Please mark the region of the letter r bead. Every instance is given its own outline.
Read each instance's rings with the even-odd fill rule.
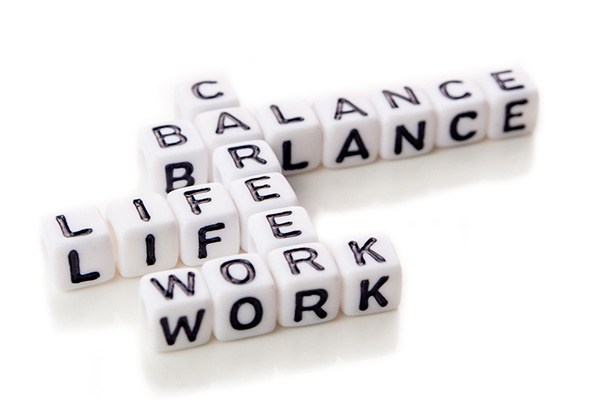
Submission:
[[[342,280],[342,311],[349,316],[355,316],[392,310],[398,307],[401,295],[401,269],[399,259],[389,238],[382,234],[356,236],[336,243],[332,247],[332,253],[338,266]]]

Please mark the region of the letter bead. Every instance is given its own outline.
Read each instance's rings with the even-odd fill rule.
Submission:
[[[278,321],[281,326],[288,327],[302,326],[324,322],[334,319],[337,315],[340,307],[341,289],[340,277],[335,261],[326,248],[319,243],[308,243],[276,249],[270,252],[267,258],[269,267],[276,284],[277,292]]]
[[[349,316],[355,316],[392,310],[398,307],[401,295],[401,269],[399,260],[393,245],[387,236],[380,234],[355,236],[335,243],[330,247],[340,272],[342,280],[342,311]]]
[[[196,78],[195,80],[189,80],[178,85],[175,92],[176,111],[179,118],[183,118],[192,121],[200,113],[212,110],[231,107],[238,107],[239,101],[235,91],[229,80],[222,76],[218,75],[205,75]]]
[[[481,76],[478,81],[486,96],[490,113],[488,127],[488,138],[498,139],[522,135],[531,133],[536,126],[539,103],[539,96],[537,87],[528,75],[521,68],[506,68],[493,70]]]
[[[244,108],[240,107],[234,107],[205,112],[198,114],[195,119],[195,125],[204,142],[207,146],[211,155],[217,147],[231,144],[243,141],[256,140],[261,140],[263,137],[258,123],[250,112]]]
[[[60,290],[69,290],[82,288],[102,283],[112,279],[115,274],[115,265],[114,250],[108,225],[96,207],[90,206],[85,206],[61,212],[45,217],[42,221],[42,238],[51,275]]]
[[[238,214],[234,204],[223,186],[219,182],[178,189],[168,194],[167,199],[178,223],[180,248],[179,252],[181,261],[187,266],[198,266],[211,259],[238,253],[240,236],[239,229]]]
[[[439,147],[451,147],[478,142],[485,138],[488,124],[488,112],[486,99],[482,90],[473,81],[458,79],[448,79],[427,87],[426,92],[434,108],[436,116],[436,138],[435,145]]]
[[[206,343],[210,340],[214,316],[212,301],[207,286],[201,273],[193,268],[182,268],[174,270],[157,272],[145,275],[140,281],[140,294],[146,335],[152,347],[156,351],[160,352],[178,350],[198,346]]]
[[[275,328],[276,316],[275,285],[267,267],[257,254],[243,254],[221,258],[207,262],[202,268],[202,273],[206,280],[213,300],[215,311],[214,334],[217,339],[223,341],[235,340],[269,333]]]

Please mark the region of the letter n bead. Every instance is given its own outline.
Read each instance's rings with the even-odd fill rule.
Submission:
[[[349,316],[355,316],[376,313],[395,309],[399,306],[401,291],[401,270],[400,263],[392,242],[383,233],[373,235],[360,235],[333,244],[331,248],[342,278],[342,311]]]
[[[181,268],[170,271],[162,271],[145,275],[140,281],[140,292],[147,336],[153,348],[157,351],[170,351],[199,346],[209,341],[213,324],[213,310],[212,301],[205,282],[200,272],[193,268]]]
[[[68,290],[92,286],[112,279],[115,274],[115,263],[114,252],[109,227],[97,208],[90,206],[86,206],[57,213],[46,217],[42,222],[42,237],[51,274],[58,287],[63,290]]]

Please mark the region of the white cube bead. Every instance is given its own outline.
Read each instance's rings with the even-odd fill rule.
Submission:
[[[489,108],[489,121],[487,130],[488,136],[493,139],[507,138],[531,133],[534,129],[537,121],[539,102],[539,96],[537,87],[530,77],[520,68],[501,68],[489,71],[481,75],[478,82],[485,94]]]
[[[337,315],[340,307],[341,291],[341,281],[335,261],[326,248],[319,243],[308,243],[276,249],[270,252],[267,259],[270,270],[277,287],[278,319],[279,324],[285,327],[301,326],[324,322],[334,319]]]
[[[179,246],[177,224],[165,198],[153,193],[144,195],[126,198],[111,202],[106,208],[106,218],[111,228],[116,245],[117,253],[117,264],[120,274],[125,277],[136,277],[149,273],[173,268],[177,263],[179,252]]]
[[[461,79],[445,79],[427,87],[426,91],[436,113],[436,146],[443,147],[450,147],[474,143],[485,139],[488,122],[488,113],[486,99],[482,90],[472,81]]]
[[[226,188],[234,180],[259,174],[272,173],[281,173],[281,168],[279,162],[272,149],[264,140],[257,140],[253,141],[244,141],[218,147],[214,152],[212,161],[213,169],[212,174],[214,182],[221,182]]]
[[[115,263],[114,250],[108,225],[96,207],[86,206],[59,212],[45,217],[42,221],[42,238],[51,275],[59,289],[68,290],[87,287],[105,282],[113,278],[115,274]]]
[[[248,219],[248,248],[250,252],[258,252],[264,259],[271,250],[279,248],[298,244],[318,241],[317,233],[306,210],[301,207],[285,207],[254,214]]]
[[[140,281],[140,295],[143,308],[143,315],[146,335],[153,349],[157,351],[170,351],[198,346],[206,343],[210,340],[214,317],[212,301],[206,284],[200,272],[193,268],[181,268],[174,270],[157,272],[145,275]]]
[[[180,248],[180,258],[183,263],[190,266],[200,265],[208,260],[228,255],[239,253],[239,242],[240,238],[238,216],[235,206],[224,187],[219,183],[211,183],[175,190],[167,195],[167,200],[174,214],[178,224]]]
[[[205,112],[198,114],[194,120],[196,128],[209,150],[211,154],[217,147],[244,141],[264,139],[258,123],[249,111],[241,107],[234,107]]]
[[[223,76],[216,74],[208,74],[196,77],[194,80],[189,80],[178,85],[175,91],[176,110],[178,117],[193,120],[199,113],[222,108],[235,107],[239,105],[238,98],[234,89],[229,80]]]
[[[265,139],[273,149],[281,165],[284,175],[291,175],[317,168],[321,164],[322,150],[322,132],[320,123],[315,113],[307,102],[293,100],[277,102],[257,109],[255,114],[263,133]]]
[[[239,215],[241,238],[241,248],[248,251],[248,220],[251,215],[261,212],[284,207],[298,206],[298,199],[293,189],[287,180],[282,174],[276,173],[269,173],[267,174],[257,175],[236,180],[229,185],[229,193],[236,206]]]
[[[147,127],[141,130],[138,140],[145,166],[145,176],[151,190],[163,195],[175,189],[207,182],[209,171],[209,162],[207,149],[192,123],[186,120],[177,120]]]
[[[235,340],[269,333],[275,328],[276,320],[276,294],[274,282],[267,267],[257,254],[243,254],[235,256],[230,256],[207,262],[202,268],[202,273],[205,278],[212,297],[215,311],[214,334],[217,339],[223,341]]]
[[[324,166],[328,168],[343,168],[370,163],[376,159],[379,151],[380,137],[380,125],[377,113],[367,97],[358,94],[348,96],[326,97],[319,98],[314,102],[313,107],[320,121],[323,131],[323,152],[322,161]]]
[[[389,87],[372,93],[370,98],[379,116],[381,124],[381,132],[380,155],[383,159],[391,160],[404,158],[428,153],[433,149],[435,138],[435,114],[432,106],[424,91],[414,86],[399,85]]]
[[[330,247],[340,272],[342,280],[342,309],[345,315],[354,316],[382,312],[396,309],[399,305],[401,294],[401,269],[399,260],[393,245],[389,238],[382,234],[356,236],[338,241]]]

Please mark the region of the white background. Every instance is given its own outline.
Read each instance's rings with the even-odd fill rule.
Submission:
[[[393,398],[416,399],[598,398],[600,394],[600,334],[599,175],[600,167],[598,23],[594,2],[496,2],[260,1],[68,2],[54,1],[3,2],[0,8],[0,153],[2,194],[1,225],[2,260],[0,354],[2,398],[60,395],[64,398],[245,396],[266,398]],[[377,88],[381,84],[411,82],[516,64],[523,66],[537,82],[542,97],[539,124],[534,136],[435,152],[419,158],[337,171],[321,170],[291,179],[303,206],[310,211],[322,240],[332,240],[348,232],[387,231],[397,246],[404,270],[403,298],[399,311],[370,317],[338,319],[322,326],[278,330],[263,337],[229,343],[212,342],[202,348],[158,355],[148,350],[140,326],[136,279],[118,278],[104,285],[69,293],[58,292],[51,284],[41,250],[39,224],[41,215],[84,203],[103,207],[111,199],[134,194],[139,190],[135,135],[141,126],[173,118],[173,87],[181,80],[206,69],[222,71],[230,77],[245,107],[283,98],[311,99],[322,94]]]

